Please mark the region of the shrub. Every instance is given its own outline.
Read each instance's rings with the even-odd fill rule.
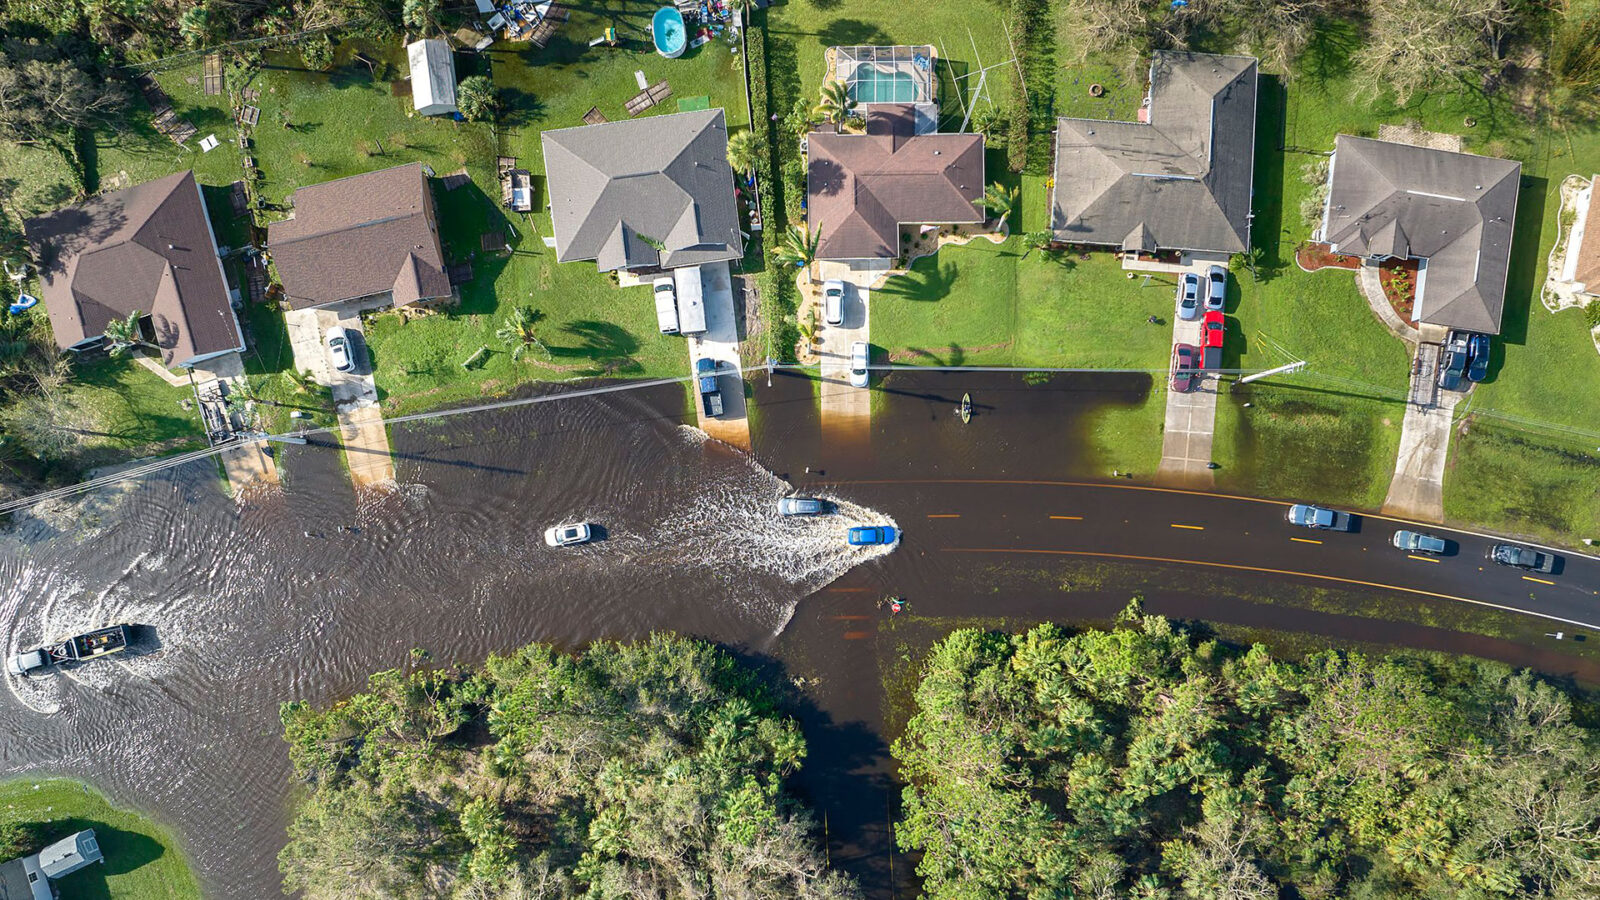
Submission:
[[[302,61],[307,69],[315,71],[326,71],[332,67],[334,59],[334,47],[333,42],[327,34],[318,34],[309,37],[300,44],[299,49]]]
[[[1585,320],[1591,329],[1600,328],[1600,300],[1590,300],[1584,307]]]
[[[468,77],[460,82],[457,89],[457,105],[464,119],[470,122],[490,121],[500,106],[498,92],[489,78],[481,75]]]

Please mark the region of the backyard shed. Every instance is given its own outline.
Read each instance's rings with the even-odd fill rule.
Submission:
[[[407,46],[413,103],[416,111],[425,115],[439,115],[457,112],[455,67],[452,52],[448,43],[440,39],[423,39]]]
[[[57,879],[94,863],[104,860],[93,829],[88,829],[69,836],[47,846],[39,853],[40,868],[48,878]]]

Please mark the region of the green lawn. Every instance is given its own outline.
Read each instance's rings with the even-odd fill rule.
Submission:
[[[194,393],[187,383],[176,387],[129,359],[101,359],[75,366],[66,390],[74,415],[72,426],[83,430],[75,461],[85,469],[147,456],[164,455],[205,446],[204,430],[197,412],[193,408]],[[182,408],[186,400],[191,408]]]
[[[114,806],[86,784],[68,780],[23,778],[0,783],[0,806],[8,820],[35,824],[46,843],[92,827],[105,858],[104,864],[91,866],[56,882],[61,897],[79,900],[199,900],[201,894],[197,882],[168,830],[137,813]]]

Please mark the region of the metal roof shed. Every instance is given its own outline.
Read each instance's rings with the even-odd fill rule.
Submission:
[[[41,870],[49,879],[57,879],[92,864],[103,860],[102,852],[98,845],[95,833],[91,828],[62,839],[45,847],[38,855]]]
[[[439,115],[457,112],[456,97],[456,79],[453,55],[448,43],[441,39],[423,39],[410,44],[407,48],[414,107],[416,111],[425,115]]]

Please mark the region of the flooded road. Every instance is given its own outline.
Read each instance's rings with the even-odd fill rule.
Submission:
[[[995,374],[894,373],[875,399],[872,429],[840,440],[822,436],[810,381],[785,374],[755,385],[755,460],[684,426],[685,392],[675,385],[396,427],[398,491],[353,497],[335,447],[286,447],[284,492],[240,507],[222,494],[214,465],[200,462],[129,487],[41,511],[0,536],[0,619],[9,624],[6,652],[109,621],[155,626],[135,655],[30,682],[9,679],[0,700],[0,774],[57,773],[85,778],[176,827],[211,896],[258,899],[279,894],[275,859],[288,815],[288,764],[279,736],[277,705],[292,698],[324,703],[360,689],[371,671],[407,665],[419,647],[436,663],[468,662],[539,639],[569,646],[667,628],[726,642],[799,684],[812,750],[802,785],[827,818],[832,856],[886,897],[909,870],[887,847],[894,795],[882,735],[901,713],[885,684],[900,677],[912,623],[1104,619],[1141,591],[1154,611],[1266,628],[1321,630],[1341,638],[1459,649],[1587,678],[1586,664],[1510,642],[1231,600],[1264,579],[1225,582],[1154,564],[1091,570],[1082,560],[974,558],[943,552],[962,520],[929,520],[929,514],[973,516],[967,523],[1011,542],[1032,533],[999,507],[1035,516],[1058,499],[1022,488],[978,523],[985,500],[900,481],[973,479],[1088,479],[1099,466],[1082,449],[1100,411],[1143,401],[1148,376],[1059,377],[1042,386]],[[771,509],[793,482],[841,502],[841,516],[779,520]],[[902,525],[909,537],[895,552],[845,547],[846,527],[884,520]],[[543,546],[544,528],[574,518],[601,523],[605,541],[559,551]],[[891,621],[878,603],[889,594],[908,597],[911,616]],[[965,391],[973,392],[975,421],[964,428],[952,412]]]

